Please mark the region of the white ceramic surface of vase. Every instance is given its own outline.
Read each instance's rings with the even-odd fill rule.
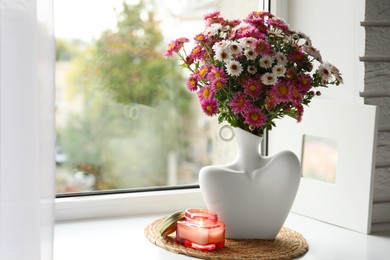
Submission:
[[[284,151],[274,155],[264,157],[260,155],[259,150],[261,138],[239,128],[233,128],[234,134],[238,144],[238,149],[236,158],[232,163],[224,165],[207,166],[202,168],[199,174],[199,182],[202,195],[208,209],[217,213],[220,220],[226,224],[226,237],[233,239],[274,239],[282,227],[288,215],[294,201],[300,181],[300,163],[296,155],[290,151]]]

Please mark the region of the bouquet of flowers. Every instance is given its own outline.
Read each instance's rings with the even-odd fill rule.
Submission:
[[[308,105],[313,97],[322,93],[316,88],[342,84],[343,80],[338,69],[328,62],[323,62],[320,52],[312,46],[310,38],[303,33],[293,30],[281,19],[268,12],[252,12],[243,20],[228,20],[221,17],[219,12],[214,12],[205,16],[206,27],[203,33],[196,34],[194,38],[195,44],[190,53],[185,51],[184,44],[190,41],[186,38],[176,39],[170,43],[164,55],[167,59],[176,53],[182,62],[181,66],[191,72],[186,82],[188,90],[197,93],[202,108],[205,114],[211,116],[218,115],[219,122],[226,121],[232,126],[241,128],[261,137],[266,129],[270,130],[275,125],[274,120],[288,115],[300,122],[304,111],[303,105]]]

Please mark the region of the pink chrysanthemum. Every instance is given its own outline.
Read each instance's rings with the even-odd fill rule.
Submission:
[[[194,37],[194,39],[195,41],[199,43],[204,43],[206,40],[207,42],[208,36],[201,33],[200,33],[198,34]]]
[[[228,104],[229,107],[231,107],[234,114],[239,114],[244,112],[251,104],[251,102],[246,98],[246,94],[242,92],[238,92],[238,93],[234,95],[232,99]]]
[[[290,68],[290,70],[289,68],[285,74],[285,77],[289,80],[293,80],[297,78],[297,75],[294,69],[292,68]]]
[[[286,22],[279,18],[274,17],[272,18],[267,20],[267,24],[272,26],[276,28],[278,28],[282,30],[288,30],[288,24]]]
[[[265,105],[265,109],[268,111],[270,111],[277,105],[273,97],[271,96],[267,96],[266,99]]]
[[[205,99],[201,100],[201,106],[204,113],[209,116],[213,116],[217,114],[218,110],[218,102],[214,99]]]
[[[258,81],[251,79],[248,80],[243,83],[243,85],[245,94],[246,94],[254,99],[255,99],[259,98],[261,90],[261,85]]]
[[[202,58],[205,54],[206,52],[202,47],[201,45],[196,45],[191,51],[189,55],[189,57],[190,57],[194,60],[198,60],[202,59]]]
[[[198,91],[198,93],[199,99],[202,100],[206,99],[210,99],[214,98],[215,91],[211,88],[212,87],[208,85],[203,87]]]
[[[187,38],[181,37],[183,38],[179,38],[173,41],[169,44],[167,49],[165,53],[163,54],[165,58],[171,57],[173,54],[174,53],[180,51],[180,50],[183,46],[184,43],[189,42],[189,39]]]
[[[293,86],[291,90],[291,100],[293,104],[293,105],[297,105],[301,103],[302,101],[302,95],[300,91],[297,86]]]
[[[256,51],[260,54],[264,55],[268,55],[271,52],[272,48],[269,43],[262,39],[258,39],[257,41],[256,39],[255,45]]]
[[[204,16],[204,19],[206,23],[206,26],[210,26],[213,23],[220,23],[224,21],[224,19],[220,16],[220,12],[219,11],[215,11],[213,12],[208,14]]]
[[[257,27],[259,31],[261,31],[265,33],[268,31],[268,28],[265,23],[264,19],[266,12],[253,12],[247,16],[244,20],[246,22],[254,25]]]
[[[275,102],[279,104],[283,102],[289,102],[291,98],[291,86],[289,82],[288,81],[280,80],[272,87],[271,92],[272,93],[270,93],[275,101]]]
[[[226,87],[226,80],[218,79],[217,80],[213,80],[211,83],[211,85],[214,89],[218,90],[222,88]]]
[[[192,75],[187,79],[186,84],[187,89],[193,92],[198,90],[198,81],[196,76],[194,75]]]
[[[311,83],[311,76],[308,74],[302,74],[298,77],[299,85],[299,90],[302,92],[306,92],[310,90],[312,86]]]
[[[243,115],[245,119],[244,123],[254,128],[258,128],[263,126],[267,119],[265,115],[262,113],[260,109],[252,106],[253,107],[249,107],[243,114]]]
[[[199,80],[206,80],[207,78],[207,77],[209,70],[209,66],[207,65],[203,65],[200,69],[196,71],[196,74]]]
[[[300,104],[296,106],[295,105],[296,110],[295,115],[295,119],[296,117],[297,122],[301,122],[304,110],[304,107]]]
[[[255,33],[256,35],[256,28],[253,26],[249,24],[247,24],[245,25],[240,27],[236,32],[236,36],[237,38],[252,37]]]
[[[294,62],[299,66],[301,66],[302,65],[304,61],[305,55],[304,53],[298,50],[296,50],[292,51],[288,56],[288,59]]]
[[[223,68],[220,68],[216,66],[212,66],[208,74],[208,80],[211,81],[220,80],[218,81],[226,82],[227,80],[227,75]]]

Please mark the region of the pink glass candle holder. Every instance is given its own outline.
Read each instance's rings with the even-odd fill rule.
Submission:
[[[203,209],[187,209],[185,212],[185,219],[177,221],[176,237],[176,241],[180,244],[196,249],[204,251],[209,251],[214,249],[223,247],[225,242],[225,225],[222,221],[218,221],[218,217],[216,213]]]

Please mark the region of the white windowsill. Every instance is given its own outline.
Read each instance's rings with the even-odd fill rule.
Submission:
[[[148,241],[144,234],[144,229],[148,224],[161,217],[167,216],[169,212],[139,216],[93,220],[87,220],[58,223],[55,228],[54,253],[54,260],[87,260],[91,259],[98,260],[116,259],[114,260],[143,259],[158,260],[192,259],[188,257],[172,253],[158,247]],[[290,214],[285,225],[301,233],[306,239],[309,245],[309,251],[302,259],[329,260],[347,259],[362,260],[381,260],[390,259],[390,232],[373,235],[366,235],[341,228],[295,214]]]
[[[93,219],[132,216],[150,214],[157,214],[163,212],[174,212],[178,210],[192,207],[193,208],[197,207],[204,208],[205,206],[199,189],[184,189],[180,190],[154,191],[148,192],[126,193],[122,194],[104,195],[86,196],[56,199],[55,206],[55,216],[56,222],[70,221],[88,219]]]

